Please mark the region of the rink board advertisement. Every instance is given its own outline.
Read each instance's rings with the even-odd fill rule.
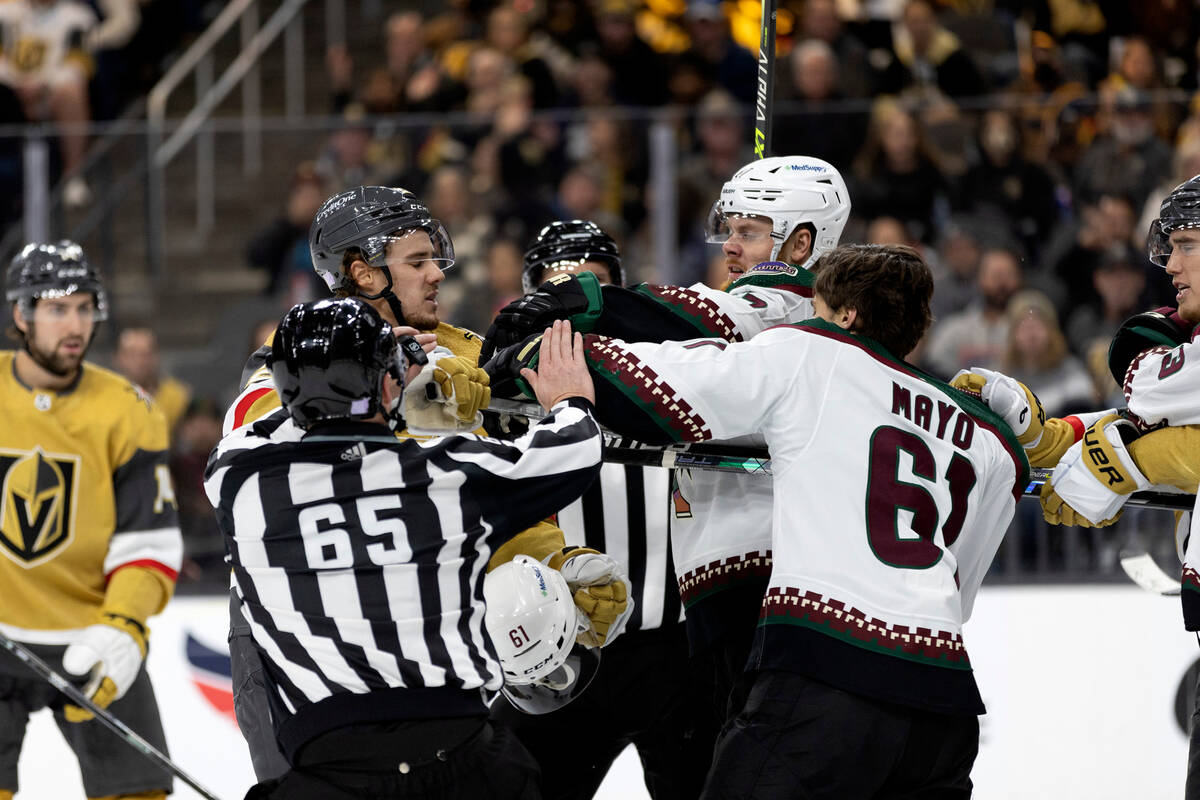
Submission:
[[[1183,630],[1178,599],[1156,596],[1131,585],[1051,588],[983,588],[964,636],[989,713],[981,721],[982,742],[974,773],[976,799],[1063,798],[1166,800],[1182,796],[1188,742],[1178,720],[1177,699],[1184,673],[1200,656],[1195,637]],[[242,797],[253,780],[249,759],[233,718],[226,633],[228,600],[224,597],[178,598],[152,624],[152,649],[149,666],[162,710],[172,759],[222,800]],[[76,766],[47,714],[35,716],[22,753],[19,798],[83,798]],[[646,797],[637,760],[625,753],[597,795],[611,800]],[[197,794],[177,780],[174,798],[196,798]]]

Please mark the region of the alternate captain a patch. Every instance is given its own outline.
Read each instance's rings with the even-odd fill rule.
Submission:
[[[77,482],[80,460],[79,456],[47,453],[36,447],[31,451],[0,449],[0,549],[7,557],[26,568],[35,566],[53,557],[67,546],[74,536]]]

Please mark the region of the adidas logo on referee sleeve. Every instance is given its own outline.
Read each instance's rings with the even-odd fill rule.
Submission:
[[[368,453],[364,443],[361,442],[343,451],[340,455],[341,460],[346,461],[351,461],[363,458]]]

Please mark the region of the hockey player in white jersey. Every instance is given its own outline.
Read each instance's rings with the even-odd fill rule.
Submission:
[[[1035,466],[1054,466],[1054,473],[1043,489],[1042,508],[1049,523],[1098,527],[1115,522],[1132,492],[1154,485],[1164,485],[1195,493],[1200,482],[1200,361],[1200,296],[1192,288],[1200,285],[1200,175],[1176,187],[1163,202],[1148,234],[1148,259],[1164,268],[1177,291],[1178,309],[1165,308],[1134,315],[1121,326],[1110,347],[1109,366],[1115,380],[1122,385],[1127,406],[1064,420],[1047,419],[1044,431],[1039,429],[1037,399],[1022,385],[1005,376],[976,370],[956,376],[956,385],[972,384],[989,404],[1015,426]],[[1181,598],[1186,629],[1200,632],[1200,516],[1194,511],[1176,519],[1176,541],[1183,565]],[[1186,798],[1200,800],[1200,710],[1193,710]]]
[[[667,442],[727,439],[761,431],[772,454],[776,492],[772,524],[773,567],[748,666],[755,676],[746,704],[724,729],[703,797],[833,798],[899,796],[969,797],[982,703],[961,632],[977,591],[1028,480],[1028,462],[1011,429],[986,406],[903,361],[929,326],[932,275],[915,251],[905,247],[842,246],[821,257],[814,288],[818,319],[772,329],[743,344],[710,339],[654,344],[585,337],[601,422],[624,434]]]
[[[671,470],[616,464],[603,464],[599,477],[579,499],[559,511],[555,519],[568,546],[603,552],[617,561],[628,580],[632,611],[618,640],[606,648],[593,686],[567,707],[548,713],[530,714],[511,690],[492,704],[491,715],[509,726],[540,765],[544,800],[590,800],[621,753],[632,744],[642,765],[643,780],[653,800],[694,800],[701,790],[718,728],[708,712],[708,691],[689,666],[688,644],[672,560],[669,525]],[[538,232],[524,256],[523,284],[530,293],[548,280],[565,275],[594,276],[602,287],[623,285],[624,272],[619,245],[592,221],[562,220],[549,223]]]
[[[710,242],[721,244],[730,283],[727,291],[696,284],[687,288],[644,284],[627,289],[598,285],[588,276],[562,276],[504,309],[489,332],[484,356],[542,330],[549,319],[568,317],[576,329],[630,341],[662,342],[714,336],[730,341],[744,341],[774,325],[799,322],[813,316],[811,267],[821,255],[836,246],[850,213],[850,197],[840,173],[821,159],[795,156],[763,159],[743,166],[723,187],[706,223]],[[710,675],[716,724],[724,722],[729,695],[744,666],[771,564],[770,540],[772,485],[768,477],[679,470],[673,495],[672,550],[676,576],[687,612],[686,623],[696,668]],[[498,396],[513,392],[514,384],[493,373],[493,392]],[[746,443],[762,443],[761,438],[751,436]]]

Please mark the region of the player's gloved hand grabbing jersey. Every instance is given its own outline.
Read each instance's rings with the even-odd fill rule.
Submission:
[[[476,430],[482,423],[481,409],[486,408],[491,399],[490,380],[486,372],[469,359],[451,355],[444,355],[432,359],[405,388],[403,417],[410,429],[438,432],[454,431],[459,432]]]
[[[590,548],[568,546],[550,556],[546,564],[561,573],[572,592],[576,607],[586,614],[591,623],[591,631],[579,636],[579,643],[590,646],[604,646],[617,638],[624,628],[633,608],[629,582],[616,559]],[[594,631],[594,640],[585,641],[583,637],[591,637]]]
[[[560,273],[546,281],[535,292],[511,302],[502,309],[488,331],[479,362],[486,362],[499,350],[522,341],[531,335],[542,332],[552,321],[570,319],[575,331],[586,333],[591,330],[602,309],[602,296],[598,279],[590,273],[573,274]]]
[[[147,631],[144,624],[135,619],[115,613],[106,612],[101,615],[102,622],[85,628],[79,638],[65,650],[62,661],[63,669],[73,675],[91,675],[82,690],[97,706],[104,708],[127,693],[139,671],[147,651]],[[64,714],[69,722],[81,722],[92,719],[93,713],[81,707],[68,704],[64,708]]]
[[[488,375],[493,396],[506,399],[535,399],[535,393],[521,375],[521,369],[527,368],[536,370],[542,336],[538,335],[505,347],[497,352],[482,366]]]
[[[1116,414],[1109,414],[1100,418],[1086,430],[1081,440],[1068,449],[1041,490],[1041,502],[1045,519],[1052,524],[1102,527],[1116,522],[1130,493],[1148,488],[1151,484],[1136,464],[1128,446],[1139,435],[1134,424]]]
[[[988,407],[1005,421],[1016,435],[1020,444],[1027,450],[1035,449],[1041,440],[1046,419],[1044,410],[1036,395],[1023,384],[1004,374],[981,368],[973,368],[969,370],[960,370],[951,381],[950,385],[981,399]]]
[[[1024,448],[1031,466],[1048,467],[1056,464],[1069,446],[1074,443],[1087,423],[1075,417],[1047,419],[1041,403],[1033,392],[1020,382],[999,372],[976,367],[957,372],[950,385],[980,399],[1009,425]]]

